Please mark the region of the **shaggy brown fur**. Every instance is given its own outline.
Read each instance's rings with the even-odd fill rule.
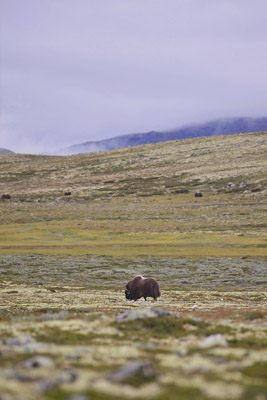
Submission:
[[[138,275],[130,280],[127,284],[126,286],[125,295],[126,299],[131,300],[136,300],[142,297],[146,300],[148,296],[149,297],[153,297],[155,301],[160,295],[161,295],[158,283],[157,282],[154,278],[145,278],[140,275]]]

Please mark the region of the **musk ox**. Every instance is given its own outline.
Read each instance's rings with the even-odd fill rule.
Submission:
[[[143,276],[139,275],[130,280],[127,284],[126,286],[125,295],[126,299],[135,301],[143,296],[146,301],[147,297],[153,297],[155,301],[160,295],[161,295],[158,283],[157,282],[154,278],[144,278]]]
[[[195,195],[195,197],[203,197],[203,194],[200,192],[196,192]]]
[[[11,199],[11,196],[8,194],[3,194],[2,197],[2,199]]]

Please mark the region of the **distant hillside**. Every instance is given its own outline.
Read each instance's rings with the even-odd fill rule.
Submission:
[[[127,147],[173,140],[200,137],[233,134],[251,132],[259,132],[267,130],[267,117],[261,118],[242,118],[220,119],[206,123],[189,125],[172,130],[160,132],[152,131],[145,133],[136,133],[118,136],[112,138],[99,141],[90,141],[79,144],[75,144],[69,147],[64,148],[55,153],[58,155],[67,155],[90,152],[110,150]]]
[[[0,153],[7,153],[5,154],[10,153],[14,153],[14,152],[8,149],[2,148],[0,148]]]

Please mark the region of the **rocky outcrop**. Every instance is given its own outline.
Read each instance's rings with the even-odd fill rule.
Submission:
[[[115,317],[115,322],[119,322],[126,321],[141,319],[148,318],[154,318],[158,317],[171,316],[172,314],[167,310],[161,307],[154,307],[150,308],[142,308],[132,309],[124,312]]]

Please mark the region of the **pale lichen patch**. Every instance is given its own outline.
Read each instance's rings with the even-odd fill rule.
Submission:
[[[147,398],[152,398],[160,394],[162,389],[157,383],[153,383],[145,384],[140,387],[136,388],[126,384],[118,384],[102,379],[93,383],[92,386],[93,389],[107,394],[107,395],[120,396],[127,399],[128,398],[133,399],[138,398],[142,399]]]

